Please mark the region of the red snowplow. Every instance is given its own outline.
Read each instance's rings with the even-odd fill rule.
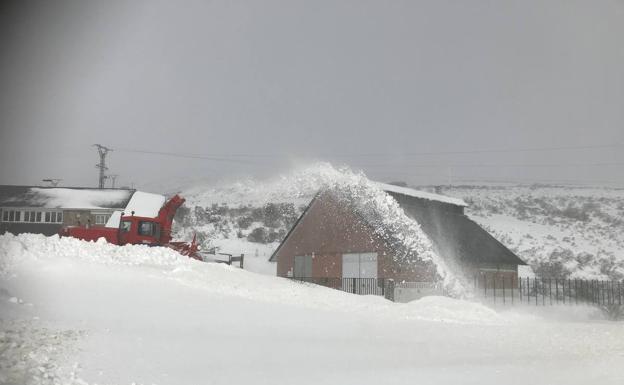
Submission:
[[[182,242],[172,242],[171,229],[174,216],[177,210],[186,201],[181,196],[175,195],[161,207],[156,217],[147,217],[135,216],[133,211],[128,215],[122,211],[118,228],[110,227],[72,226],[63,227],[59,232],[59,236],[68,236],[89,241],[94,241],[104,237],[108,243],[119,245],[134,244],[143,244],[151,246],[159,246],[172,248],[181,254],[199,260],[203,260],[198,252],[199,248],[194,235],[192,243]]]

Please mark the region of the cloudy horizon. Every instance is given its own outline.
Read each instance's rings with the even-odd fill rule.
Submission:
[[[547,182],[624,186],[624,1],[466,1],[280,1],[96,2],[11,2],[2,10],[0,76],[4,88],[0,101],[0,184],[40,184],[43,178],[61,178],[63,185],[97,186],[95,142],[115,149],[108,155],[109,173],[118,175],[117,185],[149,186],[163,181],[234,179],[240,177],[263,177],[283,172],[294,166],[322,160],[363,170],[375,180],[401,180],[413,184],[464,183],[468,181]]]

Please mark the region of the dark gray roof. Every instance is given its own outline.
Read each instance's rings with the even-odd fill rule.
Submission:
[[[125,208],[135,190],[129,189],[103,189],[76,187],[49,187],[27,186],[0,185],[0,207],[23,207],[93,209],[104,208]]]
[[[461,212],[427,202],[426,200],[412,197],[400,196],[389,192],[404,210],[407,215],[417,221],[434,246],[439,255],[446,258],[453,258],[461,264],[526,265],[526,263],[479,225]]]

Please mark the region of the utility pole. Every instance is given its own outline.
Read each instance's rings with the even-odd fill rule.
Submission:
[[[111,149],[99,144],[92,145],[97,148],[100,158],[100,163],[94,166],[99,169],[99,188],[102,189],[105,187],[105,182],[106,178],[105,171],[109,169],[106,166],[105,159],[106,161],[106,155],[113,149]]]
[[[115,174],[110,174],[112,175],[108,175],[107,178],[110,178],[112,181],[112,186],[113,190],[115,188],[116,180],[119,175]]]

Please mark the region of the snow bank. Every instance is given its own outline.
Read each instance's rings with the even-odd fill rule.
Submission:
[[[507,321],[494,310],[478,303],[438,296],[430,296],[402,305],[406,308],[401,310],[403,311],[406,319],[414,319],[430,321],[465,324],[502,324]]]
[[[233,296],[258,301],[285,304],[325,310],[330,309],[351,312],[362,312],[383,317],[451,322],[461,323],[462,316],[466,316],[463,322],[471,323],[480,322],[501,322],[495,313],[480,310],[473,303],[462,308],[459,304],[466,302],[448,299],[424,300],[409,304],[396,304],[376,296],[357,296],[321,286],[296,282],[287,279],[252,273],[227,265],[200,262],[187,258],[168,248],[139,245],[118,246],[106,243],[102,238],[97,242],[87,242],[72,238],[54,236],[48,237],[37,234],[22,234],[17,236],[7,233],[0,236],[0,273],[8,273],[12,266],[24,262],[57,264],[64,260],[83,262],[89,265],[113,265],[139,269],[138,274],[148,267],[151,273],[187,286],[198,288],[218,296]],[[436,313],[431,313],[431,309],[435,309]]]
[[[104,264],[128,265],[175,266],[187,264],[190,260],[171,249],[163,247],[151,247],[144,245],[132,245],[118,246],[107,243],[103,238],[96,242],[87,242],[69,237],[61,237],[54,235],[49,237],[39,234],[21,234],[17,236],[6,233],[0,236],[0,272],[5,272],[14,263],[28,259],[50,259],[67,258],[98,262]]]
[[[519,319],[512,325],[497,325],[507,320],[480,305],[441,297],[426,298],[407,304],[396,304],[379,297],[352,295],[323,287],[255,274],[228,266],[192,261],[165,249],[136,246],[118,246],[30,234],[0,236],[0,261],[6,274],[0,279],[0,384],[168,384],[193,385],[198,383],[271,385],[292,382],[293,377],[302,385],[325,383],[403,384],[415,381],[434,384],[498,384],[509,382],[544,384],[623,384],[622,367],[624,363],[624,328],[616,322],[566,323]]]

